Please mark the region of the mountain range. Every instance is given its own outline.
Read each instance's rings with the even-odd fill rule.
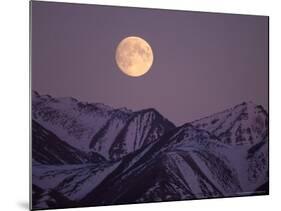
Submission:
[[[268,164],[268,114],[262,107],[251,102],[243,103],[201,119],[190,122],[180,126],[176,126],[153,108],[135,111],[124,108],[116,109],[100,103],[89,103],[81,102],[73,98],[54,98],[48,95],[41,95],[33,90],[32,98],[32,209],[91,206],[191,199],[249,195],[268,194],[269,169]]]

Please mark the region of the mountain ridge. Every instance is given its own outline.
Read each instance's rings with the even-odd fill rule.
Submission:
[[[93,151],[100,154],[109,160],[116,160],[137,149],[142,146],[142,143],[147,144],[154,140],[165,132],[165,130],[175,127],[174,124],[162,116],[156,109],[152,108],[145,109],[133,112],[133,111],[124,107],[120,109],[116,109],[101,103],[94,103],[80,102],[73,98],[53,98],[49,95],[39,95],[39,93],[34,90],[32,101],[32,117],[43,126],[53,132],[60,138],[68,141],[69,144],[78,149],[89,152]],[[147,117],[146,121],[158,121],[159,126],[154,125],[150,132],[152,135],[148,136],[148,139],[144,140],[141,138],[135,137],[137,146],[132,148],[129,144],[133,139],[127,134],[138,134],[122,127],[128,127],[133,130],[137,130],[128,122],[144,120],[145,115]],[[143,125],[138,125],[138,130],[144,131],[145,126],[143,121]],[[119,130],[122,134],[118,134]],[[137,122],[134,124],[141,124]],[[119,139],[122,139],[120,143]]]
[[[32,203],[35,209],[102,205],[177,200],[245,195],[268,194],[268,114],[261,106],[250,103],[242,103],[220,112],[182,125],[177,127],[153,108],[134,111],[126,108],[116,109],[103,104],[83,103],[73,98],[53,98],[48,95],[41,96],[34,92],[32,116],[34,122],[32,135],[35,145],[40,141],[40,146],[33,149],[36,162],[33,162],[32,183],[34,187],[34,199]],[[49,158],[52,162],[44,159]]]

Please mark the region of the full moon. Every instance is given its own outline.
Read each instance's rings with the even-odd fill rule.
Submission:
[[[134,77],[138,77],[143,75],[149,71],[152,65],[153,61],[153,52],[151,47],[148,43],[148,42],[141,38],[139,37],[131,36],[123,39],[118,45],[116,51],[115,58],[117,65],[122,72],[129,76]]]

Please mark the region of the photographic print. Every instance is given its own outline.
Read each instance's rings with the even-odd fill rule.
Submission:
[[[110,205],[246,196],[269,195],[269,96],[268,37],[269,17],[263,16],[213,13],[82,4],[30,1],[31,87],[31,210]]]

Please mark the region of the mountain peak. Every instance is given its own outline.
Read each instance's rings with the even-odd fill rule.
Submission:
[[[241,145],[246,144],[254,144],[260,141],[260,138],[264,136],[261,134],[267,134],[268,128],[268,117],[267,113],[261,105],[258,106],[250,101],[248,102],[244,102],[235,106],[231,108],[204,118],[191,122],[191,124],[200,129],[206,130],[218,137],[222,142]]]
[[[229,109],[244,108],[253,108],[257,106],[256,104],[251,101],[243,101],[242,103],[238,104],[235,106]]]
[[[175,127],[173,123],[166,119],[156,110],[152,108],[141,110],[133,113],[131,117],[127,120],[125,125],[119,133],[109,152],[112,159],[114,160],[118,159],[127,154],[135,151],[155,141],[165,133],[171,129]]]
[[[172,122],[164,117],[159,111],[154,108],[149,108],[141,110],[140,110],[136,112],[135,113],[135,114],[140,115],[150,115],[154,118],[159,118],[169,122],[174,126],[175,126]]]
[[[148,109],[144,109],[140,111],[153,113],[160,114],[155,108],[154,108],[146,108]]]
[[[114,110],[119,111],[126,113],[132,113],[133,111],[132,110],[127,108],[128,107],[122,107]]]

